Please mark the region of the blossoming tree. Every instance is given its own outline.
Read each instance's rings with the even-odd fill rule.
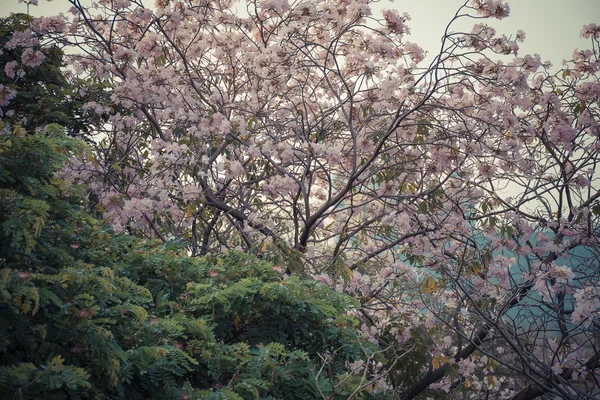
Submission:
[[[374,16],[371,0],[288,1],[160,0],[150,9],[139,1],[101,0],[91,9],[74,0],[71,21],[63,16],[39,19],[32,28],[80,51],[70,58],[71,73],[106,88],[84,107],[98,117],[94,151],[65,173],[75,182],[85,182],[103,214],[116,231],[126,230],[163,239],[186,238],[193,256],[238,247],[282,263],[289,273],[307,274],[360,299],[364,333],[380,346],[385,356],[369,365],[355,365],[368,381],[404,399],[439,391],[462,397],[527,399],[549,394],[566,398],[592,398],[600,393],[598,340],[600,303],[598,226],[600,206],[596,166],[599,161],[598,100],[600,93],[598,47],[600,28],[592,23],[581,34],[592,41],[592,50],[577,51],[558,73],[536,55],[517,54],[523,31],[507,37],[481,22],[465,33],[453,29],[457,19],[505,18],[509,13],[509,5],[497,0],[475,0],[458,9],[429,65],[424,64],[425,50],[407,40],[409,17],[391,9]],[[12,94],[0,87],[0,106],[7,106]]]

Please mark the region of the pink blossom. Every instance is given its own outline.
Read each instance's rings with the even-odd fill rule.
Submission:
[[[92,315],[92,310],[90,309],[79,309],[77,315],[81,318],[86,318],[91,315]]]
[[[401,34],[405,33],[407,29],[405,25],[406,17],[407,16],[401,17],[397,10],[384,10],[383,13],[388,29],[392,32],[396,33]]]
[[[16,71],[15,73],[15,71],[18,64],[16,61],[9,61],[5,66],[4,71],[7,76],[12,79],[15,78]]]
[[[360,18],[369,16],[372,14],[370,6],[366,0],[355,0],[350,2],[350,4],[347,8],[348,15],[352,18]]]
[[[39,40],[35,37],[34,37],[29,29],[23,31],[15,31],[12,36],[10,40],[5,44],[5,48],[9,49],[13,49],[19,46],[22,47],[30,47],[39,45]]]
[[[114,53],[114,59],[120,61],[129,62],[135,59],[138,55],[134,50],[123,47],[118,47]]]
[[[45,17],[35,20],[35,28],[37,32],[42,33],[62,33],[66,28],[65,17],[61,14],[58,16]]]
[[[465,360],[462,360],[458,363],[459,367],[459,373],[463,376],[467,376],[465,377],[471,376],[474,372],[475,368],[475,364],[472,360],[468,359],[463,359]]]
[[[21,279],[27,279],[30,275],[30,273],[26,271],[19,271],[17,274],[17,276]]]
[[[553,264],[548,273],[550,277],[556,279],[560,283],[565,283],[563,284],[571,283],[574,278],[575,278],[575,274],[569,267],[565,266],[560,266]]]
[[[600,98],[600,82],[594,81],[596,82],[583,82],[576,87],[576,96],[580,99],[584,101],[594,101]]]
[[[481,177],[485,179],[491,179],[495,176],[496,167],[490,163],[482,162],[483,163],[478,163],[477,169]]]
[[[68,350],[72,353],[76,355],[77,355],[81,354],[84,350],[84,348],[82,346],[78,345],[74,345]]]
[[[591,183],[591,182],[585,174],[579,174],[575,179],[574,181],[577,186],[582,188],[589,187]]]
[[[219,275],[219,272],[214,270],[212,271],[210,271],[209,274],[210,277],[215,277]]]
[[[407,41],[404,45],[404,52],[409,55],[412,61],[417,64],[421,62],[425,57],[425,53],[423,49],[418,45],[414,43],[408,42]]]
[[[0,107],[4,107],[8,105],[10,101],[16,97],[17,93],[16,91],[2,84],[0,84]]]
[[[443,339],[443,344],[445,349],[451,348],[450,347],[452,343],[452,340],[450,336],[445,336]]]
[[[288,11],[290,10],[290,6],[287,0],[263,0],[259,3],[259,7],[264,10],[270,10],[275,11],[279,13]]]
[[[272,178],[266,183],[263,183],[262,188],[274,194],[284,195],[290,192],[297,190],[297,184],[294,179],[288,176],[276,176]]]
[[[500,0],[472,0],[473,7],[477,10],[478,14],[479,14],[485,17],[490,17],[500,19],[507,17],[510,13],[510,8],[507,3],[504,3]]]
[[[288,147],[284,149],[283,150],[279,155],[282,162],[286,163],[290,163],[293,159],[294,154],[292,149]]]
[[[45,60],[45,55],[40,51],[35,51],[31,48],[26,48],[22,55],[22,60],[25,66],[30,67],[36,67],[40,65]]]
[[[129,7],[131,5],[130,1],[126,0],[114,0],[113,5],[114,8],[117,9],[121,9]]]
[[[247,148],[247,153],[249,157],[254,158],[258,158],[261,156],[260,149],[254,145],[252,145]]]
[[[335,165],[336,164],[340,163],[342,160],[342,155],[340,151],[337,147],[332,146],[327,149],[325,156],[328,162],[329,162]]]
[[[451,389],[451,387],[452,381],[451,381],[449,376],[445,377],[439,381],[430,385],[431,389],[438,389],[442,390],[447,393],[449,393]]]
[[[230,162],[228,168],[230,173],[230,177],[235,179],[241,177],[244,173],[245,171],[243,166],[239,161],[235,160],[235,161]]]
[[[160,38],[158,35],[151,33],[147,33],[138,43],[136,48],[140,53],[150,54],[154,51],[157,55],[161,50],[159,43]]]
[[[600,37],[600,27],[596,24],[592,23],[584,26],[581,32],[581,36],[585,38],[590,38],[599,39]]]
[[[552,372],[556,375],[562,374],[563,370],[559,363],[555,364],[551,367]]]
[[[574,311],[571,317],[574,324],[581,324],[585,327],[590,326],[594,318],[594,314],[596,314],[600,308],[600,300],[596,288],[592,287],[582,289],[577,289],[574,296],[576,301]]]
[[[312,276],[312,278],[319,282],[324,284],[328,286],[332,286],[333,285],[333,281],[329,275],[324,273],[323,274],[315,275]]]

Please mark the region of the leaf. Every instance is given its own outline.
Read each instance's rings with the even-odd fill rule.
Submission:
[[[93,166],[97,168],[101,167],[100,166],[97,157],[91,152],[86,152],[85,159],[88,162],[92,163]]]
[[[413,194],[415,194],[417,191],[417,185],[414,183],[409,183],[408,186],[409,191]]]
[[[479,263],[475,262],[471,268],[471,271],[475,274],[479,274],[481,271],[481,265]]]
[[[433,277],[429,276],[424,281],[422,285],[422,291],[427,294],[429,294],[434,292],[438,290],[438,285],[436,281]]]
[[[344,274],[347,278],[352,278],[353,274],[353,272],[348,266],[344,264],[342,267]]]
[[[118,322],[114,319],[110,318],[98,318],[94,319],[94,321],[95,324],[106,324],[113,325],[117,323]]]
[[[165,56],[164,55],[160,55],[160,56],[155,57],[155,62],[157,67],[160,67],[166,65],[167,60]]]
[[[57,295],[53,292],[45,288],[41,288],[39,289],[40,297],[42,300],[52,302],[55,306],[60,307],[63,303]]]
[[[246,118],[247,128],[248,130],[252,130],[257,123],[258,122],[257,118],[253,116],[254,117],[250,117]]]
[[[489,270],[489,266],[493,258],[493,257],[492,253],[488,250],[487,249],[481,256],[484,268],[485,271]]]
[[[506,232],[508,239],[512,240],[514,236],[515,232],[514,228],[511,226],[507,226],[506,228]]]
[[[455,365],[449,365],[445,368],[444,372],[444,376],[448,376],[452,378],[456,378],[459,376],[458,369]]]
[[[575,114],[581,114],[586,108],[585,104],[583,103],[577,103],[573,110]]]
[[[193,206],[193,202],[190,202],[187,206],[185,212],[185,220],[189,222],[193,215],[192,206]]]
[[[47,364],[46,369],[50,371],[59,372],[61,371],[63,366],[64,360],[59,354],[58,356],[56,356]]]

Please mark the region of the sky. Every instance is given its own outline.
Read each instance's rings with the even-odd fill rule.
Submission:
[[[563,0],[508,0],[511,10],[510,17],[503,20],[487,20],[499,33],[514,34],[521,28],[526,34],[526,41],[522,45],[519,55],[539,53],[543,60],[551,61],[555,67],[560,67],[563,59],[570,59],[574,48],[586,49],[590,46],[589,41],[580,38],[580,32],[583,25],[591,23],[600,23],[600,0],[571,0],[567,2]],[[418,44],[431,54],[438,50],[441,37],[447,24],[465,0],[396,0],[392,2],[388,0],[382,0],[373,7],[379,9],[397,9],[410,15],[412,19],[409,23],[411,35],[406,39]],[[39,0],[39,7],[30,6],[30,13],[35,16],[47,16],[66,11],[70,7],[67,0],[54,0],[50,2]],[[17,0],[0,0],[0,16],[7,16],[12,12],[26,12],[27,6]],[[455,26],[468,32],[475,21],[469,20]],[[81,0],[82,4],[89,4],[90,0]],[[145,2],[149,6],[153,5],[154,0]]]

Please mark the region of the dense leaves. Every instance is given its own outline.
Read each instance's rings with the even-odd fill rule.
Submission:
[[[84,150],[79,142],[66,138],[57,126],[50,126],[36,135],[15,134],[0,136],[0,212],[2,257],[0,261],[0,392],[11,398],[39,399],[84,398],[205,398],[224,399],[283,398],[312,399],[322,395],[342,399],[354,392],[361,398],[374,398],[369,376],[353,375],[350,363],[384,359],[375,346],[357,336],[356,300],[313,281],[285,276],[280,268],[235,251],[212,257],[190,258],[178,243],[163,244],[126,235],[115,235],[85,211],[81,188],[68,186],[54,174],[70,155]]]

